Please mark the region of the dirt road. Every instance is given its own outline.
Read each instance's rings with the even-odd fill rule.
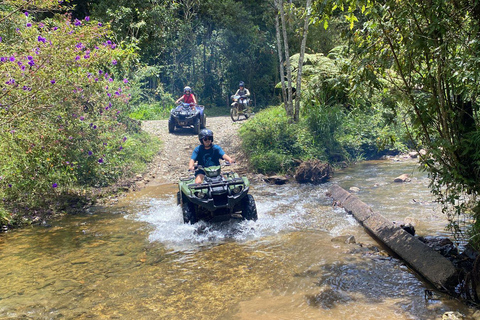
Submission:
[[[151,134],[159,137],[164,142],[157,156],[150,166],[146,174],[137,182],[137,186],[141,187],[146,184],[153,185],[176,183],[180,177],[188,175],[188,163],[193,150],[199,143],[198,136],[193,133],[193,129],[177,129],[172,134],[168,132],[168,120],[159,120],[155,121],[142,121],[142,129]],[[241,126],[241,122],[233,122],[229,116],[222,116],[220,117],[207,117],[207,128],[214,132],[214,143],[219,144],[226,153],[236,160],[236,164],[231,169],[241,174],[246,174],[248,166],[245,156],[241,151],[238,130]]]

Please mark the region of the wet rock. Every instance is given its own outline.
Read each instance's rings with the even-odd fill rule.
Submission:
[[[394,179],[394,182],[407,182],[411,181],[411,180],[408,175],[409,174],[403,174]]]
[[[455,311],[448,311],[450,312],[445,312],[442,317],[442,320],[461,320],[465,319],[464,315],[459,312]]]
[[[419,237],[418,239],[427,245],[431,248],[440,253],[442,256],[447,257],[453,254],[455,255],[459,252],[458,251],[456,247],[451,240],[447,238],[433,237]]]
[[[316,307],[320,307],[324,309],[330,309],[334,308],[337,304],[345,304],[353,300],[349,295],[341,291],[337,291],[330,288],[326,288],[321,293],[314,295],[307,295],[306,297],[308,305]]]
[[[360,188],[356,187],[351,187],[350,186],[349,191],[355,192],[353,193],[356,193],[360,191]]]
[[[413,236],[415,235],[415,228],[414,224],[411,223],[399,222],[394,221],[393,224],[400,227],[401,228]]]
[[[263,177],[263,180],[268,183],[279,185],[283,185],[284,184],[289,180],[285,177],[280,176],[274,175],[276,176]]]
[[[313,183],[317,184],[327,182],[333,175],[333,168],[327,163],[323,163],[318,160],[310,160],[301,163],[297,168],[295,175],[296,181],[302,183]]]
[[[343,236],[338,236],[331,239],[332,242],[340,242],[348,244],[355,244],[356,242],[356,240],[354,236],[352,235],[345,235]]]

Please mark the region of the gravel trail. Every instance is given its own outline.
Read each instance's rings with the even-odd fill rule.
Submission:
[[[193,129],[176,129],[174,133],[168,133],[168,120],[156,120],[152,121],[142,121],[142,129],[151,134],[159,137],[163,144],[159,151],[159,153],[150,165],[146,174],[144,174],[142,181],[137,182],[137,186],[168,184],[177,183],[179,178],[188,175],[188,163],[194,148],[199,144],[198,136],[193,133]],[[241,142],[238,135],[238,130],[243,122],[233,122],[229,116],[211,117],[207,117],[207,122],[206,127],[214,132],[214,143],[220,145],[224,151],[237,162],[230,168],[240,174],[247,174],[248,163],[240,147]]]

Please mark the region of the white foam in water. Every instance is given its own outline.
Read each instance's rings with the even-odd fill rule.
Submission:
[[[312,218],[321,221],[319,216],[306,213],[304,207],[306,203],[316,201],[324,194],[324,190],[317,188],[309,188],[305,189],[279,186],[271,187],[267,185],[260,192],[254,194],[258,215],[258,221],[230,221],[219,223],[211,223],[199,222],[193,225],[183,223],[182,209],[176,203],[176,197],[172,195],[166,198],[149,199],[136,208],[140,211],[132,216],[136,220],[149,223],[153,228],[149,236],[149,242],[160,242],[174,249],[181,250],[190,249],[211,243],[216,243],[228,240],[241,241],[253,240],[281,233],[305,228],[305,225],[314,226],[319,222],[312,222]]]

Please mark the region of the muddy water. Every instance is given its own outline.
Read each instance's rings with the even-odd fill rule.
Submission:
[[[152,187],[123,199],[116,207],[93,209],[83,215],[70,216],[47,227],[35,227],[3,234],[0,238],[0,319],[277,319],[439,319],[444,312],[457,310],[468,316],[474,312],[460,303],[439,294],[425,300],[425,290],[431,288],[411,272],[401,262],[386,255],[353,218],[341,210],[332,208],[330,199],[325,196],[328,185],[317,186],[303,185],[271,186],[256,182],[251,192],[256,199],[259,216],[258,222],[183,225],[180,211],[175,202],[175,185]],[[417,170],[414,162],[379,161],[366,163],[336,174],[332,182],[346,188],[359,187],[358,197],[392,221],[401,221],[407,217],[416,221],[418,234],[443,234],[445,222],[427,191],[428,181],[425,175]],[[411,174],[412,182],[404,184],[392,183],[393,178],[403,173]],[[332,238],[353,235],[358,243],[350,245]]]

